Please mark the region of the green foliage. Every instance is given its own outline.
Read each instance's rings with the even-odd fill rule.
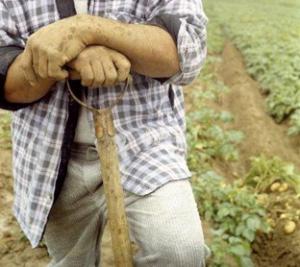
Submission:
[[[244,184],[254,187],[257,192],[266,192],[269,186],[275,182],[285,182],[295,189],[296,192],[300,193],[300,175],[295,172],[294,165],[289,163],[284,162],[280,159],[278,157],[268,158],[262,155],[260,156],[251,158],[251,167],[245,179]]]
[[[297,109],[293,114],[291,117],[290,121],[291,127],[289,129],[288,134],[291,135],[299,135],[300,133],[300,109]]]
[[[210,42],[215,43],[214,39],[224,39],[224,33],[227,38],[233,41],[243,54],[248,72],[258,81],[260,82],[263,92],[267,94],[267,109],[270,115],[274,117],[277,122],[281,122],[286,118],[291,116],[291,128],[288,134],[300,134],[300,118],[299,114],[300,104],[300,41],[300,15],[299,10],[300,6],[299,2],[291,0],[289,2],[276,0],[251,1],[241,0],[206,0],[205,5],[209,18],[213,21],[210,30],[209,36],[214,36]],[[220,28],[224,31],[220,33]]]
[[[195,108],[197,111],[189,113],[187,117],[187,137],[190,151],[188,161],[191,169],[196,170],[199,168],[204,168],[210,164],[213,159],[217,158],[225,160],[237,160],[238,156],[238,151],[235,147],[243,140],[244,136],[240,131],[230,130],[225,130],[223,126],[233,121],[232,115],[226,111],[217,111],[207,106],[207,102],[212,101],[218,101],[220,95],[227,92],[229,88],[225,86],[223,82],[217,77],[215,69],[220,62],[220,58],[216,56],[209,57],[205,66],[199,78],[202,83],[203,88],[194,91],[192,99],[194,103]]]
[[[212,251],[212,257],[210,260],[210,266],[219,267],[232,266],[233,261],[239,266],[249,267],[253,266],[251,259],[251,243],[254,240],[256,231],[267,231],[268,227],[264,219],[266,214],[264,210],[256,201],[256,197],[252,192],[245,188],[241,188],[241,183],[236,183],[232,185],[226,185],[222,177],[218,176],[215,172],[211,171],[213,160],[217,158],[226,161],[238,160],[238,154],[237,145],[242,141],[244,137],[243,133],[233,130],[226,130],[224,126],[233,121],[233,117],[229,112],[223,111],[217,111],[207,106],[207,102],[218,101],[221,94],[229,90],[217,77],[215,68],[219,63],[219,57],[215,56],[211,56],[208,61],[200,76],[202,86],[201,90],[196,90],[192,98],[193,103],[197,111],[189,113],[187,117],[187,135],[189,146],[188,160],[190,169],[195,173],[195,177],[193,185],[201,216],[206,220],[210,222],[213,228],[213,240],[210,247]]]
[[[210,222],[215,230],[213,231],[214,241],[211,247],[214,257],[212,266],[223,266],[221,267],[231,266],[226,264],[226,260],[229,256],[235,260],[238,266],[245,267],[253,266],[251,259],[251,244],[254,240],[257,231],[266,232],[270,230],[266,221],[266,210],[256,201],[256,196],[250,188],[242,187],[240,180],[231,185],[224,182],[223,178],[211,171],[208,171],[201,174],[194,183],[194,189],[196,197],[199,203],[199,209],[201,216]]]
[[[2,148],[7,149],[11,147],[10,130],[10,123],[11,119],[9,114],[2,114],[1,112],[0,117],[0,148]]]
[[[222,52],[224,47],[225,39],[221,25],[218,21],[216,17],[213,17],[213,11],[210,10],[206,13],[208,13],[210,20],[209,24],[208,25],[208,52],[211,54],[218,54]]]
[[[238,152],[235,146],[242,141],[244,136],[241,132],[233,130],[225,130],[219,125],[222,123],[229,123],[233,118],[227,111],[217,112],[210,108],[206,108],[206,107],[190,114],[187,119],[188,131],[187,136],[190,148],[190,149],[196,153],[189,153],[189,162],[191,167],[196,169],[199,165],[199,162],[203,164],[209,162],[214,158],[219,158],[227,160],[238,160]]]

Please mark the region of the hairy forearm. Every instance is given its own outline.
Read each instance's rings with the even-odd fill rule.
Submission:
[[[39,78],[35,84],[31,85],[26,79],[21,67],[22,65],[22,54],[20,54],[14,61],[10,67],[7,75],[4,90],[5,94],[5,98],[8,102],[15,103],[31,103],[41,98],[47,94],[49,90],[55,82],[53,79],[43,79]]]
[[[80,15],[78,19],[82,21],[84,37],[88,45],[102,45],[118,51],[126,56],[131,61],[132,69],[136,72],[147,76],[159,78],[162,77],[169,77],[175,74],[179,71],[179,63],[176,45],[170,34],[162,28],[156,26],[140,24],[130,24],[122,23],[112,20],[90,15]]]

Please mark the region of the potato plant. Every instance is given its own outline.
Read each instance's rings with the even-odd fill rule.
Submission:
[[[242,132],[233,130],[225,130],[224,126],[233,121],[232,115],[225,111],[217,111],[208,106],[208,102],[213,101],[218,102],[221,94],[225,93],[229,90],[218,78],[216,74],[215,68],[220,61],[219,56],[210,56],[208,61],[200,76],[201,86],[198,90],[194,90],[191,100],[196,111],[189,112],[187,119],[187,128],[189,148],[188,162],[191,169],[194,173],[193,184],[195,195],[199,205],[199,211],[203,219],[209,222],[213,229],[213,239],[210,245],[212,252],[212,256],[210,260],[209,266],[232,266],[232,260],[238,266],[250,267],[254,265],[251,260],[251,244],[255,237],[256,231],[268,231],[268,225],[266,221],[266,211],[257,201],[253,191],[241,187],[241,182],[227,185],[222,177],[216,174],[212,169],[213,160],[218,159],[229,161],[237,160],[239,155],[237,149],[237,145],[243,140],[244,136]]]
[[[212,251],[214,256],[210,266],[220,266],[224,267],[229,266],[226,262],[230,256],[236,262],[237,266],[246,267],[254,266],[251,260],[251,244],[255,239],[257,231],[263,232],[267,233],[270,229],[266,217],[267,212],[263,206],[257,201],[257,197],[252,190],[246,187],[242,187],[240,180],[233,184],[226,184],[223,178],[217,175],[212,170],[199,175],[194,184],[195,195],[199,203],[199,210],[202,217],[210,222],[213,228],[213,234],[214,240],[211,246]]]
[[[300,39],[300,17],[299,13],[300,5],[299,1],[291,0],[289,2],[277,0],[250,1],[244,0],[208,0],[204,1],[208,15],[213,22],[211,28],[213,32],[209,33],[209,36],[213,36],[211,42],[214,48],[219,40],[225,37],[229,40],[233,41],[243,54],[248,72],[255,79],[261,84],[262,92],[267,95],[267,99],[266,103],[268,113],[279,123],[287,118],[291,118],[289,134],[296,135],[300,133],[300,56],[299,52],[300,48],[299,37]]]

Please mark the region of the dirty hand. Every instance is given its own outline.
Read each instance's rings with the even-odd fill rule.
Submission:
[[[57,81],[62,80],[68,77],[68,72],[63,69],[64,65],[76,57],[86,46],[86,45],[81,34],[81,27],[79,27],[79,22],[77,16],[62,20],[61,20],[40,29],[29,37],[24,51],[22,69],[26,79],[31,85],[35,84],[39,78],[45,79],[49,78]]]
[[[116,51],[102,46],[89,46],[80,53],[76,59],[67,64],[72,70],[70,72],[70,79],[80,79],[83,86],[91,87],[94,88],[104,86],[112,86],[124,81],[128,78],[131,68],[131,64],[127,58],[123,55]]]

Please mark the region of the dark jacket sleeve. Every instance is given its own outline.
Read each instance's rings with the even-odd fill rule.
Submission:
[[[8,70],[10,66],[18,55],[22,53],[25,45],[23,40],[22,40],[16,23],[16,19],[12,15],[8,5],[4,1],[0,1],[0,108],[13,111],[14,111],[28,106],[32,104],[16,104],[7,102],[4,97],[4,87]]]

